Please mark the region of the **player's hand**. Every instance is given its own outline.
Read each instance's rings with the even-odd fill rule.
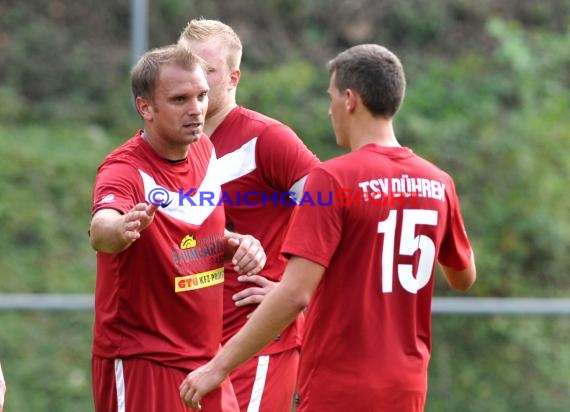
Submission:
[[[188,374],[179,387],[180,397],[186,406],[190,407],[197,410],[201,410],[201,401],[203,397],[216,388],[225,380],[228,375],[214,368],[211,362],[210,362]]]
[[[253,275],[249,276],[241,275],[236,279],[240,282],[253,284],[254,285],[237,293],[232,297],[236,306],[252,305],[256,305],[261,303],[267,294],[273,290],[277,286],[278,282],[274,282],[260,275]]]
[[[124,239],[127,243],[131,243],[139,238],[140,238],[141,232],[147,228],[152,223],[155,213],[159,206],[145,203],[140,203],[123,216],[120,231],[122,234]]]
[[[257,239],[250,235],[244,235],[228,232],[225,234],[226,240],[226,256],[232,256],[231,261],[234,266],[234,270],[241,275],[248,275],[248,276],[256,274],[262,270],[266,262],[266,256],[263,248]]]

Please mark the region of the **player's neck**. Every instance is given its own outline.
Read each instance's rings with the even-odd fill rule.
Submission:
[[[215,112],[210,114],[207,114],[205,122],[204,129],[205,134],[211,137],[217,128],[237,105],[234,99],[234,101]]]
[[[148,128],[145,128],[141,135],[142,137],[151,147],[159,156],[167,160],[174,162],[182,160],[186,158],[188,154],[188,145],[170,145],[163,141],[164,140],[154,138],[152,131],[149,132]]]
[[[366,145],[371,144],[388,147],[401,147],[395,136],[391,120],[380,119],[376,119],[373,121],[368,121],[359,123],[355,123],[355,128],[350,135],[352,138],[350,142],[350,147],[352,151],[357,150]]]

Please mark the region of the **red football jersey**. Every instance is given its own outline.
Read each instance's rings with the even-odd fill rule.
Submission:
[[[430,332],[431,306],[436,260],[457,270],[465,269],[470,261],[471,248],[465,230],[453,181],[449,175],[405,148],[368,145],[359,150],[324,163],[312,171],[305,186],[306,192],[293,217],[283,248],[283,253],[309,259],[327,268],[308,308],[298,382],[301,403],[298,411],[321,411],[373,410],[397,412],[421,411],[427,388],[427,370],[431,347]]]
[[[237,105],[216,129],[211,136],[219,161],[223,182],[223,198],[228,230],[256,237],[261,243],[267,255],[267,264],[260,274],[276,282],[281,278],[287,261],[280,253],[281,247],[288,223],[295,203],[287,194],[295,182],[306,175],[319,161],[289,127],[273,119]],[[224,286],[224,326],[223,339],[224,343],[245,324],[248,314],[254,310],[255,306],[236,307],[232,297],[236,293],[253,285],[237,282],[237,274],[229,263],[226,267],[226,280]],[[277,338],[275,342],[260,353],[265,354],[275,353],[300,345],[299,324],[294,324]]]
[[[93,213],[102,208],[113,208],[125,214],[139,202],[153,203],[159,196],[163,203],[151,224],[130,247],[118,254],[97,253],[97,276],[95,298],[94,354],[106,358],[142,357],[170,365],[190,369],[197,367],[213,357],[219,348],[222,328],[223,268],[224,245],[223,241],[224,217],[222,206],[217,206],[217,199],[211,202],[200,202],[196,197],[200,191],[212,193],[219,198],[221,191],[215,152],[211,143],[205,135],[190,146],[187,159],[177,162],[170,162],[158,156],[139,133],[105,158],[98,170],[93,197]]]

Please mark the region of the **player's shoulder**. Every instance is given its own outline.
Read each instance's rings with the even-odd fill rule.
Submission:
[[[340,155],[319,163],[314,166],[310,172],[313,177],[318,176],[325,176],[338,182],[343,179],[341,177],[351,173],[353,169],[358,169],[357,164],[354,160],[354,153],[352,152],[346,154]]]
[[[437,178],[441,181],[453,181],[451,175],[443,169],[431,161],[419,155],[414,154],[414,159],[417,164],[417,168],[422,170],[426,174],[432,176],[433,178]]]
[[[453,183],[452,177],[445,171],[430,161],[416,154],[411,150],[407,148],[398,148],[391,150],[356,150],[327,160],[315,167],[316,173],[326,174],[339,180],[348,179],[366,172],[366,170],[373,170],[377,172],[387,173],[391,173],[392,168],[389,163],[406,164],[408,168],[423,176],[443,182]]]
[[[108,154],[100,164],[99,168],[116,164],[133,164],[135,159],[140,158],[140,149],[141,141],[140,136],[135,135],[116,148]]]
[[[98,174],[104,170],[111,173],[124,175],[123,177],[127,178],[133,173],[138,173],[138,169],[147,171],[162,167],[163,158],[162,160],[141,136],[139,132],[107,155],[98,168]],[[208,148],[207,150],[211,151],[212,144],[208,141],[206,144]],[[202,143],[195,145],[202,146]]]
[[[332,158],[322,162],[322,163],[315,167],[329,173],[333,173],[337,171],[345,171],[351,169],[358,169],[362,167],[359,160],[360,156],[359,152],[350,152]]]
[[[254,133],[260,140],[278,138],[289,139],[293,138],[298,139],[296,133],[287,125],[281,121],[267,115],[239,105],[235,113],[241,118],[240,122],[244,128],[248,129],[250,133]]]
[[[267,115],[251,109],[243,106],[238,106],[236,109],[236,114],[240,116],[243,119],[249,121],[262,127],[264,126],[266,127],[271,125],[280,124],[284,124],[276,119]]]

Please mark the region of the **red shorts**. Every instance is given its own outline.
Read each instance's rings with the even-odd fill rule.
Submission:
[[[145,359],[109,359],[93,356],[92,361],[92,380],[95,412],[189,412],[195,410],[184,405],[179,395],[179,386],[187,375],[186,371],[162,365]],[[238,412],[239,408],[230,381],[226,378],[222,386],[204,397],[201,402],[203,412]]]
[[[240,407],[241,412],[291,412],[296,385],[299,356],[299,349],[295,348],[277,354],[258,356],[250,359],[229,375]]]

